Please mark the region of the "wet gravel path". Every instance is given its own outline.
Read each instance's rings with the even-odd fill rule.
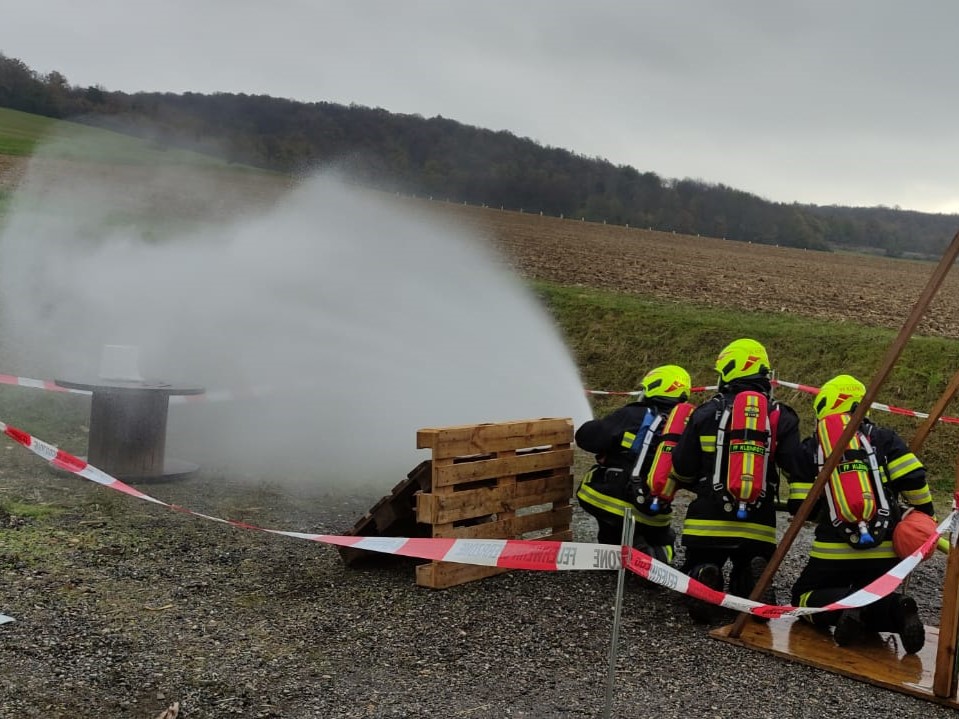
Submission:
[[[123,717],[151,719],[176,700],[182,719],[211,719],[234,716],[291,719],[417,717],[601,717],[604,705],[616,576],[615,572],[511,573],[442,591],[417,588],[409,560],[387,561],[348,569],[334,547],[230,527],[173,512],[21,461],[0,471],[0,500],[6,508],[19,501],[62,508],[62,513],[35,518],[0,513],[0,611],[17,619],[0,627],[0,718]],[[627,578],[612,717],[887,717],[892,716],[955,717],[953,710],[709,638],[708,627],[691,624],[677,594]],[[157,497],[218,516],[238,517],[261,526],[336,534],[349,528],[379,496],[314,494],[288,488],[202,476],[197,479],[148,488]],[[921,566],[911,584],[927,623],[937,624],[943,564],[941,556]],[[804,532],[779,572],[776,584],[784,588],[800,569]],[[593,541],[593,520],[575,508],[575,539]]]

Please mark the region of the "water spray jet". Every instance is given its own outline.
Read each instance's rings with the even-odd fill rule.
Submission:
[[[176,185],[197,205],[224,207],[234,190],[213,182],[199,170],[156,168],[153,181],[130,187],[104,167],[32,164],[15,196],[0,239],[0,342],[6,364],[23,374],[62,376],[91,373],[91,359],[116,336],[138,346],[144,374],[218,390],[268,385],[277,391],[245,400],[171,407],[168,436],[170,451],[227,472],[323,487],[389,487],[422,457],[414,447],[418,427],[553,416],[585,421],[591,413],[574,363],[549,315],[483,239],[413,202],[356,188],[330,175],[315,176],[256,213],[245,210],[220,221],[164,228],[160,242],[138,222],[117,223],[118,202],[154,217],[164,210],[149,203],[155,184]]]

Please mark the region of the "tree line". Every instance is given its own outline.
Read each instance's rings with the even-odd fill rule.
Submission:
[[[133,94],[71,85],[60,71],[41,76],[19,60],[0,55],[0,106],[55,118],[66,119],[146,137],[162,146],[179,147],[217,155],[230,161],[296,175],[331,165],[349,172],[356,181],[381,189],[409,192],[451,200],[684,233],[819,250],[845,248],[878,252],[893,256],[939,257],[955,232],[959,216],[916,212],[884,207],[847,207],[773,202],[747,192],[694,179],[671,179],[596,157],[591,158],[502,131],[492,131],[444,118],[392,113],[380,108],[319,102],[306,103],[264,95],[137,92]]]

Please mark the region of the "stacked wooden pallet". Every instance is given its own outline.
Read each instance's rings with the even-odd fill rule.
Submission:
[[[532,538],[570,540],[572,511],[570,503],[573,491],[572,450],[573,427],[571,419],[538,419],[509,422],[422,429],[417,434],[417,447],[432,449],[431,491],[419,493],[416,498],[417,521],[430,525],[432,537],[483,538]],[[434,588],[443,588],[500,573],[503,569],[443,562],[432,562],[416,567],[417,584]]]
[[[546,418],[421,429],[417,433],[417,448],[431,450],[432,458],[418,467],[354,526],[350,534],[364,535],[479,538],[572,540],[573,426],[570,418]],[[498,568],[443,562],[430,562],[416,567],[417,584],[433,588],[445,588],[508,571]]]

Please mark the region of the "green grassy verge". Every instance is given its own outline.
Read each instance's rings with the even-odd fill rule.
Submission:
[[[54,138],[59,141],[43,149],[43,156],[70,160],[113,164],[154,165],[180,164],[218,168],[243,169],[238,166],[230,166],[225,160],[196,152],[169,148],[158,142],[154,142],[73,122],[57,120],[0,107],[0,155],[24,156],[34,154],[45,139]]]
[[[0,384],[0,420],[32,434],[43,440],[54,444],[72,453],[85,453],[87,438],[85,427],[89,423],[90,400],[87,396],[52,392],[36,389]]]
[[[0,154],[19,156],[28,155],[32,153],[38,141],[49,133],[55,125],[56,121],[49,118],[0,107]]]
[[[728,342],[739,337],[754,337],[766,346],[777,377],[784,380],[818,386],[837,373],[850,373],[869,385],[897,332],[847,323],[830,323],[782,314],[745,314],[626,296],[586,288],[537,283],[533,287],[558,324],[577,363],[585,388],[620,391],[637,389],[646,370],[659,364],[676,363],[688,369],[695,385],[715,384],[714,362],[718,351]],[[877,402],[927,412],[941,395],[959,365],[959,342],[948,339],[914,336],[879,393]],[[927,439],[919,454],[929,470],[930,482],[942,510],[948,509],[955,480],[955,463],[959,426],[940,423]],[[776,395],[799,412],[803,434],[813,431],[812,395],[782,388]],[[908,443],[919,426],[920,420],[874,410],[871,415],[875,421],[898,430]],[[592,397],[594,412],[599,416],[628,401],[624,398]],[[951,404],[945,414],[959,416],[959,408]],[[694,401],[708,398],[706,394],[694,396]]]

